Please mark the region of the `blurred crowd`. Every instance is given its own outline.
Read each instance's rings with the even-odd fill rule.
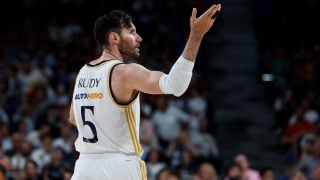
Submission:
[[[300,179],[320,179],[320,114],[320,26],[318,22],[320,16],[320,2],[311,0],[307,1],[294,1],[259,0],[254,3],[256,33],[261,46],[260,49],[263,58],[261,62],[261,74],[265,76],[269,76],[268,80],[264,82],[267,85],[270,99],[273,106],[276,120],[275,130],[282,139],[281,151],[285,154],[283,158],[288,165],[289,169],[300,174]]]
[[[98,56],[100,51],[93,39],[92,32],[93,23],[98,16],[112,9],[124,9],[132,15],[138,32],[144,39],[141,47],[142,57],[138,62],[151,69],[168,72],[169,68],[182,51],[188,32],[191,7],[196,6],[200,13],[213,2],[208,0],[200,1],[138,0],[110,2],[106,1],[72,0],[20,0],[0,2],[0,19],[4,27],[0,29],[0,179],[53,179],[70,179],[78,154],[74,148],[73,143],[77,135],[77,130],[68,123],[69,109],[75,76],[82,65]],[[319,97],[320,73],[319,69],[320,47],[320,28],[316,21],[320,15],[319,7],[320,3],[316,1],[291,1],[257,0],[252,3],[257,38],[260,43],[261,57],[261,74],[270,74],[274,78],[266,83],[276,119],[275,130],[281,137],[283,143],[280,150],[284,152],[284,159],[291,168],[287,179],[315,179],[320,177],[320,126],[319,119],[320,101]],[[212,123],[208,116],[208,84],[201,66],[197,66],[189,89],[181,99],[170,96],[141,96],[141,116],[140,141],[144,149],[144,154],[142,158],[146,161],[149,179],[169,180],[180,179],[212,180],[219,179],[232,180],[241,179],[257,180],[262,179],[267,180],[276,179],[276,171],[270,167],[258,171],[251,168],[249,159],[243,154],[234,155],[234,163],[225,165],[220,157],[218,143],[214,137]]]
[[[151,69],[168,72],[169,68],[182,51],[189,29],[189,17],[192,5],[196,5],[201,11],[206,2],[180,1],[144,1],[140,0],[111,2],[103,1],[97,2],[82,0],[39,1],[22,0],[15,2],[2,2],[0,11],[1,15],[0,19],[4,26],[0,31],[0,173],[0,179],[18,179],[23,180],[36,179],[70,179],[78,154],[75,150],[73,144],[77,135],[76,128],[68,123],[69,111],[74,82],[77,72],[83,64],[97,57],[100,51],[93,39],[92,30],[95,19],[100,15],[116,8],[124,9],[132,15],[139,34],[144,38],[141,48],[142,56],[139,62]],[[177,99],[170,96],[148,96],[142,95],[141,100],[142,107],[140,141],[144,149],[143,159],[146,160],[150,179],[168,179],[172,178],[183,179],[211,179],[216,177],[216,167],[220,167],[219,151],[215,138],[208,130],[207,105],[208,83],[199,69],[193,78],[191,87],[184,97]]]

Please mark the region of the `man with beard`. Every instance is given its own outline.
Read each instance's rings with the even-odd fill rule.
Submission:
[[[80,152],[80,156],[76,163],[74,173],[71,179],[113,179],[121,180],[128,179],[147,179],[145,163],[140,158],[143,150],[139,141],[140,108],[139,101],[139,92],[150,94],[172,94],[176,96],[181,96],[186,90],[190,82],[195,59],[201,42],[204,36],[214,24],[215,16],[222,6],[220,4],[213,5],[199,17],[196,16],[197,12],[194,7],[190,20],[190,33],[184,51],[170,70],[168,74],[157,71],[151,71],[136,63],[125,63],[129,58],[136,59],[140,57],[139,47],[142,39],[136,30],[136,26],[132,23],[131,16],[122,11],[115,10],[98,18],[94,26],[94,35],[96,40],[103,49],[102,55],[97,59],[91,61],[82,67],[76,79],[69,120],[73,124],[77,126],[78,132],[78,137],[75,143],[76,150]]]

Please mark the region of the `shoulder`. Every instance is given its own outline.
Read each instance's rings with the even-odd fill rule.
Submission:
[[[135,63],[127,63],[129,64],[123,63],[122,63],[115,65],[115,66],[112,73],[119,78],[124,79],[131,79],[137,76],[142,72],[146,71],[146,68],[139,64]]]
[[[145,69],[142,65],[135,63],[118,63],[120,64],[116,64],[114,68],[115,73],[116,72],[127,73],[132,73],[138,70]]]
[[[78,73],[82,73],[81,72],[86,70],[87,69],[87,65],[86,64],[82,66],[78,71]]]

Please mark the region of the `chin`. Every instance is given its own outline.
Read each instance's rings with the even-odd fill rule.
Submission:
[[[130,56],[132,59],[138,59],[140,57],[140,53],[136,53]]]
[[[135,54],[133,55],[127,56],[123,56],[123,57],[125,61],[132,60],[137,60],[140,56],[140,54]]]

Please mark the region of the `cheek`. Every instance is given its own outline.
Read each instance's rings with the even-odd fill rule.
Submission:
[[[133,45],[136,43],[136,37],[132,35],[130,35],[128,39],[128,40],[132,46]]]
[[[122,40],[122,46],[127,49],[129,49],[133,47],[134,47],[134,45],[135,41],[133,37],[129,36],[128,37]]]

